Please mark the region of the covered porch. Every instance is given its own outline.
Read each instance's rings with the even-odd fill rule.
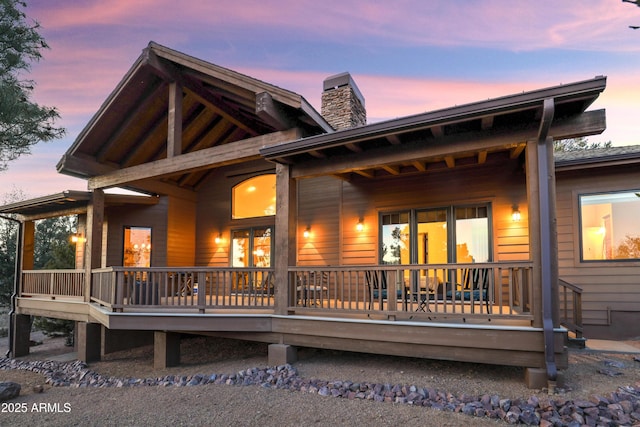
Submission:
[[[88,179],[88,194],[76,212],[83,216],[78,271],[33,271],[25,256],[16,295],[17,316],[41,315],[77,320],[87,358],[105,331],[134,330],[155,332],[157,363],[176,363],[176,335],[182,332],[218,335],[274,343],[270,364],[290,362],[295,345],[526,367],[531,386],[556,382],[558,370],[567,367],[566,330],[561,326],[559,316],[553,140],[601,133],[605,126],[605,111],[584,112],[606,87],[603,77],[333,132],[302,97],[152,44],[131,72],[153,82],[154,120],[147,116],[146,100],[126,89],[133,79],[126,78],[60,162],[61,171]],[[235,191],[244,181],[266,175],[274,175],[273,206],[265,206],[260,215],[237,215]],[[146,266],[126,266],[123,230],[144,226],[153,242]],[[104,190],[117,185],[154,194],[136,207],[112,206]],[[31,206],[21,205],[27,242],[33,238]],[[124,102],[144,126],[142,133],[119,106]],[[48,214],[65,211],[64,206],[50,205]],[[118,117],[107,123],[105,110]]]

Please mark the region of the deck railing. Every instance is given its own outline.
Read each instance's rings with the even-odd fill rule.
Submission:
[[[274,277],[273,269],[261,268],[160,267],[150,268],[110,267],[93,270],[91,300],[114,309],[163,307],[195,309],[232,308],[252,309],[273,307]]]
[[[560,316],[560,323],[575,334],[575,338],[579,339],[583,337],[582,304],[582,289],[579,287],[559,278],[558,282],[559,286]]]
[[[468,264],[360,266],[340,267],[289,267],[289,278],[290,310],[319,310],[337,312],[365,312],[369,314],[380,313],[388,316],[418,318],[423,317],[431,319],[461,317],[478,317],[533,318],[531,303],[532,299],[532,263],[475,263]]]
[[[22,283],[19,295],[24,297],[33,296],[46,296],[53,299],[58,298],[64,298],[79,299],[84,296],[85,276],[84,270],[56,269],[54,270],[26,270],[22,272]]]
[[[532,319],[532,263],[491,263],[420,265],[368,265],[341,267],[290,267],[286,283],[276,282],[274,270],[265,268],[160,267],[148,268],[112,267],[92,270],[91,301],[118,311],[129,310],[172,310],[193,309],[201,312],[212,309],[273,309],[275,305],[274,291],[277,286],[288,285],[289,298],[288,312],[338,316],[354,314],[395,318],[435,320],[460,318],[464,321],[474,317],[483,318]],[[84,271],[47,270],[26,272],[23,281],[22,295],[69,295],[83,297]]]

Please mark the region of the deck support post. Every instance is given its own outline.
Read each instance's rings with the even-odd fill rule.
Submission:
[[[80,322],[76,322],[77,350],[77,359],[88,363],[90,362],[99,361],[101,357],[101,325],[97,323]]]
[[[274,263],[275,277],[275,287],[274,291],[275,301],[275,314],[287,314],[288,307],[293,304],[293,290],[289,283],[288,267],[296,263],[296,235],[297,219],[296,215],[297,197],[297,181],[291,177],[291,166],[276,163],[276,222],[275,227],[278,231],[275,236],[275,246],[279,251]]]
[[[276,366],[293,363],[297,361],[297,348],[293,346],[285,344],[270,344],[268,347],[268,362],[269,366]]]
[[[163,369],[169,367],[178,366],[180,362],[180,333],[164,331],[154,331],[154,369]]]
[[[85,282],[84,301],[88,303],[91,299],[92,269],[101,267],[102,257],[102,237],[104,222],[105,196],[103,189],[95,189],[92,193],[91,200],[87,208],[86,230],[87,229],[85,252]]]
[[[13,313],[12,316],[12,325],[13,329],[11,338],[12,342],[12,352],[11,357],[19,357],[28,355],[30,350],[31,316],[27,315]]]

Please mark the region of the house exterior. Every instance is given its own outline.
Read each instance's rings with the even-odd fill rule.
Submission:
[[[322,114],[318,113],[299,95],[151,42],[60,161],[57,171],[88,180],[88,191],[63,193],[0,207],[0,213],[17,213],[21,221],[22,244],[12,332],[13,354],[28,353],[28,319],[32,314],[76,320],[78,357],[88,361],[133,343],[154,342],[154,364],[165,367],[179,363],[179,341],[181,332],[269,342],[269,364],[294,361],[296,347],[302,346],[526,367],[526,381],[531,387],[553,386],[568,362],[566,320],[581,334],[580,314],[593,323],[592,332],[604,334],[633,310],[632,304],[611,305],[611,319],[605,319],[586,270],[594,266],[602,277],[613,274],[606,261],[584,263],[575,252],[578,186],[589,190],[595,171],[612,176],[595,191],[632,190],[625,173],[634,173],[633,159],[623,166],[612,162],[587,172],[589,160],[578,166],[569,159],[554,164],[552,141],[601,133],[605,128],[605,110],[586,111],[607,85],[604,77],[444,109],[367,125],[364,98],[348,73],[330,77],[324,81]],[[32,254],[34,221],[52,215],[79,214],[76,270],[33,271]],[[639,262],[631,260],[620,283],[611,278],[608,286],[633,294]],[[127,196],[105,193],[111,186],[132,189],[148,196]]]

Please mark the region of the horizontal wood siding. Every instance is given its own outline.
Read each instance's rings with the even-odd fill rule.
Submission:
[[[266,173],[274,173],[275,169],[272,163],[264,161],[254,161],[245,164],[221,168],[210,172],[207,177],[198,188],[197,205],[195,209],[195,214],[191,219],[195,218],[195,253],[193,266],[230,267],[231,230],[241,228],[263,226],[273,226],[276,220],[273,216],[258,218],[252,218],[235,220],[231,219],[232,195],[232,190],[234,186],[249,178]],[[214,242],[216,237],[220,237],[219,243]]]
[[[191,201],[175,197],[170,197],[168,208],[167,241],[167,262],[166,266],[191,266],[195,264],[195,252],[196,224],[194,220],[196,216],[196,203]]]
[[[614,168],[601,168],[580,172],[557,172],[557,201],[558,223],[559,271],[560,278],[583,289],[582,303],[583,311],[583,320],[586,330],[585,336],[589,339],[589,325],[620,327],[620,325],[609,325],[611,311],[640,312],[640,262],[580,262],[580,234],[578,194],[628,190],[638,190],[640,186],[640,171],[636,167],[618,166]]]
[[[442,172],[418,174],[412,176],[380,178],[374,180],[355,176],[351,181],[342,183],[342,222],[343,234],[342,265],[378,263],[378,253],[379,213],[403,209],[440,207],[480,202],[490,202],[492,206],[493,249],[495,261],[523,261],[529,259],[529,238],[528,234],[526,193],[524,172],[519,168],[517,162],[511,161],[504,165],[479,165]],[[521,222],[514,223],[511,217],[513,205],[517,205],[522,215]],[[365,227],[361,233],[354,228],[359,218],[363,218]]]
[[[167,261],[167,217],[168,201],[167,197],[161,197],[159,203],[155,205],[123,206],[116,206],[105,209],[105,220],[106,226],[104,232],[106,240],[106,255],[105,266],[120,266],[123,262],[123,250],[124,226],[152,227],[152,238],[151,266],[165,266]]]
[[[340,231],[340,206],[342,181],[333,177],[322,177],[311,179],[303,179],[298,182],[298,265],[308,266],[317,265],[339,265]],[[310,233],[308,238],[303,238],[303,233],[308,226]]]

